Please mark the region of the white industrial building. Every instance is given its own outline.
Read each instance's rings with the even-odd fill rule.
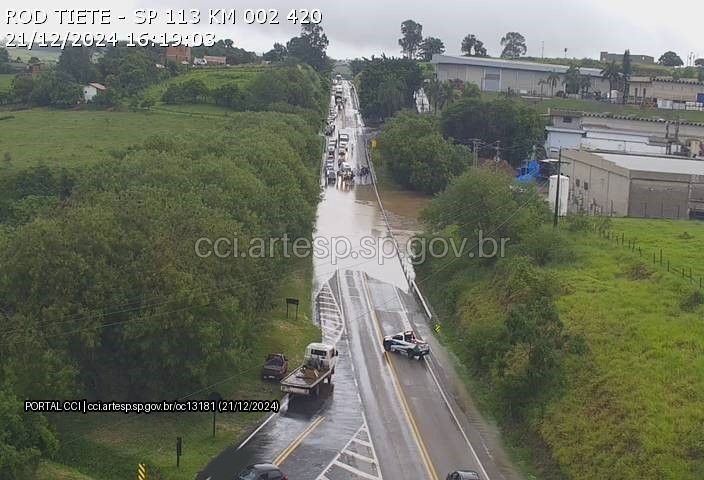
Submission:
[[[564,89],[564,76],[569,67],[564,65],[543,64],[531,62],[490,58],[441,55],[435,54],[431,61],[434,66],[437,79],[441,81],[455,80],[474,83],[483,91],[492,92],[504,92],[511,91],[525,95],[551,95]],[[591,91],[607,94],[609,90],[609,83],[602,78],[601,70],[592,68],[580,68],[580,73],[589,77],[591,81]],[[560,80],[554,89],[548,83],[548,77],[553,73],[560,75]]]
[[[637,153],[661,155],[680,154],[691,157],[704,158],[704,123],[681,121],[670,121],[663,119],[645,118],[641,119],[630,116],[621,116],[608,113],[599,113],[581,112],[555,109],[548,112],[551,125],[546,128],[545,151],[550,152],[561,148],[595,150],[608,150],[629,153]]]

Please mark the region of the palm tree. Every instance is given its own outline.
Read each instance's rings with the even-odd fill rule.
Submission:
[[[540,87],[540,95],[543,96],[543,87],[549,83],[550,82],[546,79],[543,79],[539,80],[538,84]]]
[[[618,86],[620,82],[621,78],[621,70],[620,66],[615,63],[613,60],[610,64],[607,64],[601,72],[602,77],[609,82],[609,97],[610,99],[611,93],[614,89],[614,85]]]
[[[547,82],[551,87],[551,96],[554,96],[554,90],[560,81],[560,75],[554,71],[552,72],[551,72],[547,78]]]
[[[451,82],[448,81],[441,83],[439,93],[438,102],[440,105],[440,109],[444,109],[444,107],[449,105],[453,103],[456,96],[456,92],[454,86]]]
[[[432,106],[433,112],[437,112],[438,108],[438,104],[441,90],[441,82],[435,78],[426,81],[425,93],[428,99],[429,106]]]

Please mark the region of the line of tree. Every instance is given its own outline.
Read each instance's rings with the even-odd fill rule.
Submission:
[[[422,60],[427,62],[431,60],[433,55],[444,53],[446,49],[443,41],[436,37],[423,37],[423,25],[410,19],[404,21],[401,25],[401,38],[397,40],[404,58]],[[500,43],[503,48],[501,58],[515,59],[525,55],[527,51],[525,36],[517,32],[508,32],[501,38]],[[473,34],[469,34],[462,39],[461,50],[464,56],[488,57],[488,54],[483,42]]]
[[[332,68],[332,63],[326,52],[329,44],[329,41],[320,24],[303,24],[300,36],[291,38],[285,46],[280,43],[274,43],[273,48],[264,54],[262,58],[266,61],[277,63],[280,62],[305,63],[311,66],[317,71],[322,73],[329,72]]]
[[[235,82],[229,82],[211,89],[201,79],[191,78],[183,81],[173,80],[162,95],[162,102],[169,104],[189,104],[210,103],[220,105],[238,111],[284,110],[299,109],[313,112],[313,116],[317,118],[324,109],[327,98],[327,88],[319,75],[309,67],[281,65],[256,74],[253,80],[243,88]]]
[[[214,45],[208,47],[202,46],[192,48],[192,56],[197,57],[202,57],[206,55],[211,56],[222,56],[226,58],[227,65],[236,65],[253,63],[257,63],[260,59],[256,53],[235,46],[233,40],[229,39],[221,39],[214,43]]]

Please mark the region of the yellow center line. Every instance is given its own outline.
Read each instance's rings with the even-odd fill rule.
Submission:
[[[401,387],[396,370],[389,353],[385,351],[384,358],[389,366],[393,384],[396,392],[400,400],[402,408],[411,426],[412,432],[420,452],[422,461],[431,480],[439,480],[439,477],[431,459],[421,435],[420,430],[411,411],[410,407]],[[374,325],[381,342],[383,342],[383,334],[382,334],[379,320],[371,303],[371,296],[365,274],[363,281],[366,293],[368,307],[371,315],[374,320]]]
[[[273,462],[275,465],[280,466],[291,454],[321,423],[325,420],[325,416],[319,416],[298,435],[279,455]]]

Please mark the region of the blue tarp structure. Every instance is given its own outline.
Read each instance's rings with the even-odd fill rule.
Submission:
[[[525,183],[534,182],[540,173],[540,166],[539,162],[535,160],[532,160],[528,162],[527,166],[521,168],[518,176],[517,177],[517,181]]]

